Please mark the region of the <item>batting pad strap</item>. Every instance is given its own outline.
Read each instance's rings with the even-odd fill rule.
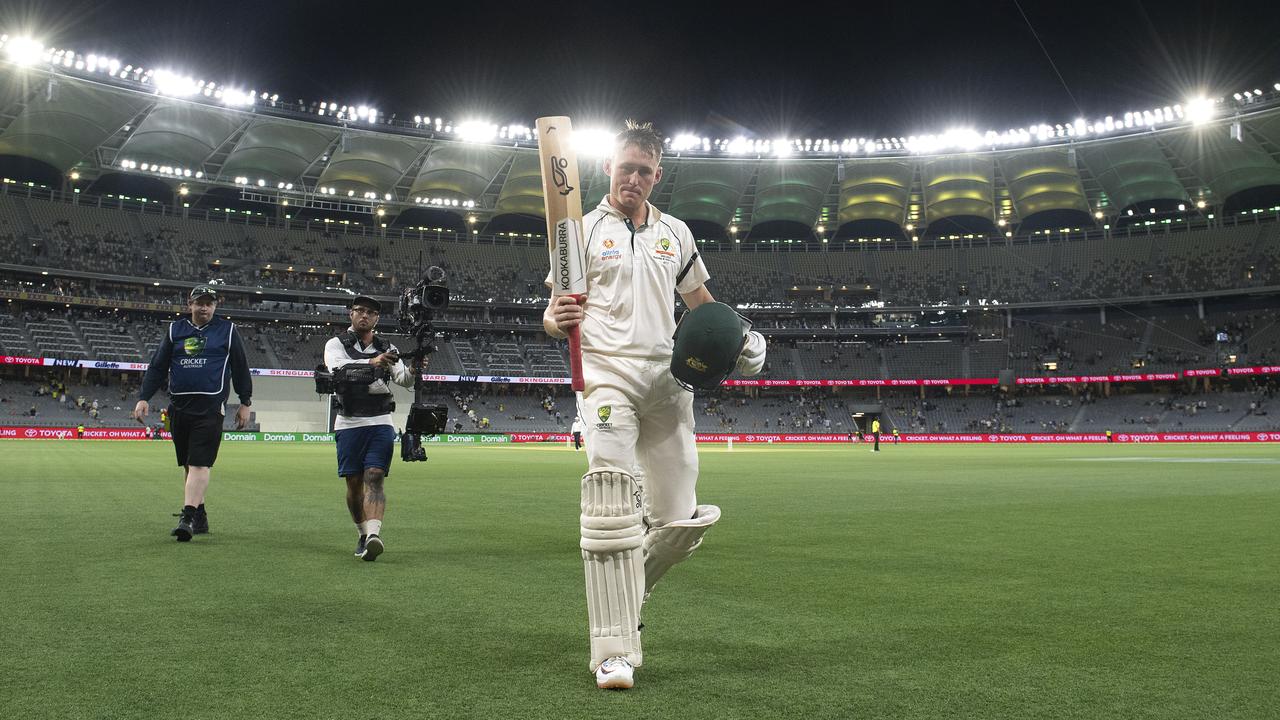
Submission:
[[[647,597],[659,579],[672,567],[690,557],[701,543],[706,530],[720,519],[720,509],[713,505],[698,505],[694,517],[687,520],[675,521],[650,530],[644,540],[645,556],[645,596]]]
[[[631,473],[617,468],[597,468],[586,473],[582,478],[581,547],[584,565],[590,633],[591,654],[589,664],[591,671],[609,657],[624,656],[637,667],[642,661],[639,626],[639,615],[644,583],[643,545],[644,529],[639,499],[639,487]]]

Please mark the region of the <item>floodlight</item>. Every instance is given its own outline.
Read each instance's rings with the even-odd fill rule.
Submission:
[[[248,93],[242,90],[233,88],[229,88],[222,91],[222,99],[225,104],[231,106],[252,105],[254,101],[254,97],[252,93]],[[323,103],[320,110],[323,111]]]
[[[614,146],[615,133],[602,129],[583,129],[574,131],[572,137],[573,148],[581,155],[597,157],[606,157],[612,154]]]
[[[44,49],[42,43],[26,36],[11,39],[5,45],[5,52],[10,61],[18,65],[33,65],[39,60]]]
[[[1213,101],[1202,96],[1189,101],[1186,106],[1186,113],[1188,117],[1194,125],[1201,125],[1213,119],[1215,109]]]
[[[748,152],[751,148],[751,141],[743,136],[738,136],[732,140],[728,141],[725,147],[726,151],[731,154],[742,154]]]
[[[696,136],[686,133],[676,134],[676,136],[670,140],[671,150],[677,152],[692,149],[700,144],[700,139]]]
[[[458,136],[462,141],[467,142],[483,143],[493,139],[497,133],[497,126],[488,122],[476,120],[470,120],[460,123],[456,128]]]
[[[176,97],[186,97],[197,93],[200,88],[190,76],[181,76],[169,70],[156,71],[153,77],[153,81],[159,93]]]

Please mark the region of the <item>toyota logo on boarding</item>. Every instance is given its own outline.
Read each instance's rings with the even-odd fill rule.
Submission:
[[[35,437],[38,435],[38,431],[32,428],[28,428],[25,432],[25,436],[29,438]]]

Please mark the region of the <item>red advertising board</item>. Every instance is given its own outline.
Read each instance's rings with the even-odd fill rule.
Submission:
[[[752,379],[728,379],[722,384],[732,387],[919,387],[942,386],[992,386],[1000,384],[998,378],[861,379],[851,378],[797,379]],[[1136,382],[1173,381],[1183,378],[1222,376],[1224,371],[1216,368],[1201,368],[1176,372],[1131,374],[1036,376],[1016,378],[1016,385],[1049,385],[1106,382]],[[72,367],[129,371],[145,371],[147,363],[61,359],[0,355],[0,365],[30,365],[56,367]],[[568,384],[570,378],[470,375],[424,374],[423,379],[429,382],[466,382],[508,384]],[[258,376],[295,377],[313,377],[312,370],[266,368],[252,368],[251,373]],[[1245,376],[1267,374],[1280,374],[1280,366],[1228,367],[1224,374],[1231,376]]]
[[[1183,374],[1186,377],[1216,377],[1221,375],[1222,371],[1217,368],[1207,368],[1205,369],[1189,369],[1184,371]]]
[[[76,439],[76,427],[44,427],[0,426],[0,438],[35,439]],[[130,440],[149,439],[142,428],[86,428],[83,439]],[[161,437],[167,440],[171,437],[169,433],[162,431]]]
[[[1280,373],[1280,366],[1255,366],[1253,367],[1233,367],[1227,369],[1227,374],[1232,376],[1245,375],[1272,374]]]
[[[1179,372],[1159,373],[1116,375],[1092,375],[1070,376],[1034,377],[1022,377],[1016,378],[1016,384],[1025,385],[1068,384],[1102,382],[1132,382],[1171,381],[1179,379]]]
[[[974,385],[998,385],[998,378],[950,378],[948,379],[816,379],[812,380],[760,379],[730,379],[723,382],[724,386],[751,387],[878,387],[949,386]]]
[[[1104,443],[1108,441],[1104,433],[912,433],[900,435],[900,441],[909,444],[945,444],[966,443],[989,444]],[[1113,442],[1133,444],[1152,442],[1271,442],[1280,443],[1280,431],[1274,432],[1245,432],[1115,433]],[[822,443],[826,444],[850,442],[848,435],[839,433],[790,434],[783,433],[736,434],[698,433],[696,441],[704,443],[728,443],[765,444]],[[0,439],[76,439],[75,427],[44,427],[0,426]],[[131,440],[148,440],[141,428],[86,428],[84,439]],[[572,436],[564,433],[514,433],[509,436],[512,443],[568,442]],[[882,433],[881,444],[893,444],[893,436]],[[868,433],[861,442],[868,443],[873,440]],[[169,439],[169,433],[162,432],[162,438]]]

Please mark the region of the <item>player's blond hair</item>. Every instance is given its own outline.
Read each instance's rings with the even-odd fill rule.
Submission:
[[[649,154],[656,160],[660,162],[663,154],[663,139],[650,121],[642,123],[628,118],[624,124],[624,128],[615,138],[615,149],[620,150],[630,145],[634,145],[643,152]]]

